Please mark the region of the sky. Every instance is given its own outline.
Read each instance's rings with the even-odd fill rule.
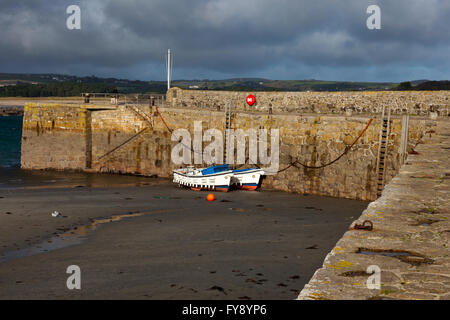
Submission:
[[[420,79],[450,80],[450,0],[341,0],[119,0],[0,0],[0,73],[52,73],[147,80],[165,80],[166,54],[169,47],[174,55],[173,79],[219,79],[253,77],[284,80],[293,79],[311,79],[345,81],[390,81],[395,82]],[[368,29],[366,22],[371,15],[366,9],[371,5],[378,5],[381,13],[380,23],[381,29]],[[78,5],[80,9],[80,29],[67,29],[67,20],[71,15],[66,12],[69,5]]]

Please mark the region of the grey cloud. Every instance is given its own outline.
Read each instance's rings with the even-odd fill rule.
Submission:
[[[72,0],[46,1],[2,0],[0,4],[0,71],[35,72],[61,72],[155,79],[163,79],[164,52],[170,47],[175,51],[175,76],[181,78],[194,78],[240,76],[263,76],[273,78],[312,78],[318,76],[325,79],[346,80],[369,80],[378,81],[414,78],[449,78],[450,35],[449,31],[450,2],[437,0],[417,0],[375,1],[353,0],[338,1],[262,0],[138,0],[131,1],[109,0]],[[71,4],[79,4],[82,10],[82,30],[72,31],[65,29],[66,7]],[[374,31],[366,29],[366,7],[371,4],[379,4],[382,14],[382,29]]]

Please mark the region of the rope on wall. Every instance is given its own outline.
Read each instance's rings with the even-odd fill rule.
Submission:
[[[96,160],[97,163],[101,160],[114,152],[134,139],[149,129],[149,127],[146,127],[140,131],[122,143],[106,153],[100,157]]]
[[[155,107],[158,114],[165,126],[171,134],[172,132],[173,134],[173,130],[169,127],[164,119],[161,114],[158,107],[156,105]]]
[[[156,107],[155,105],[156,111],[167,129],[172,135],[173,131],[168,125],[164,119],[157,106]],[[195,150],[190,146],[185,145],[185,144],[180,141],[178,142],[186,148],[195,153],[199,154],[203,154],[203,152],[200,152]]]
[[[340,154],[337,158],[330,162],[323,165],[317,166],[311,166],[301,162],[297,159],[293,161],[286,167],[282,169],[277,171],[276,173],[279,173],[284,171],[292,167],[300,168],[299,166],[309,169],[320,169],[329,166],[333,164],[339,160],[345,155],[346,155],[365,133],[373,121],[373,118],[371,118],[365,127],[355,140],[353,141],[351,145],[347,146],[342,154]],[[156,110],[159,116],[170,133],[174,132],[173,131],[167,124],[159,111],[158,107],[156,107]],[[187,146],[185,146],[194,152],[195,152],[191,147]],[[260,168],[257,164],[251,163],[253,165],[259,168]]]
[[[290,165],[283,169],[278,171],[277,173],[284,171],[293,166],[299,168],[297,165],[310,169],[320,169],[328,166],[331,165],[336,162],[340,159],[351,150],[351,149],[363,135],[366,131],[372,122],[374,118],[371,118],[364,129],[363,130],[350,146],[347,146],[342,154],[332,161],[326,164],[319,166],[310,166],[308,165],[298,161],[298,159],[297,159],[290,164]]]

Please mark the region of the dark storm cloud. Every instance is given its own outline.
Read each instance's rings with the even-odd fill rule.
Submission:
[[[450,35],[449,31],[450,2],[442,0],[406,0],[376,1],[354,0],[335,1],[263,0],[88,0],[84,1],[2,0],[0,4],[0,72],[61,72],[79,74],[94,74],[146,79],[163,79],[164,53],[170,47],[175,53],[175,77],[180,78],[207,78],[237,76],[261,76],[273,78],[315,78],[345,80],[396,80],[426,78],[442,79],[449,78]],[[82,12],[82,30],[68,30],[66,26],[66,7],[71,4],[80,5]],[[371,3],[381,6],[382,30],[368,30],[366,26],[366,9]]]

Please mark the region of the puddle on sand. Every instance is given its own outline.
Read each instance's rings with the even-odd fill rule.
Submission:
[[[137,217],[150,214],[163,213],[174,211],[175,210],[159,210],[151,212],[145,212],[141,213],[139,212],[113,216],[109,218],[94,219],[89,224],[72,228],[68,231],[62,234],[56,235],[38,244],[25,248],[7,252],[0,254],[0,263],[6,262],[12,260],[23,257],[35,255],[71,246],[80,244],[87,239],[88,235],[97,229],[100,225],[119,221],[128,218]]]

